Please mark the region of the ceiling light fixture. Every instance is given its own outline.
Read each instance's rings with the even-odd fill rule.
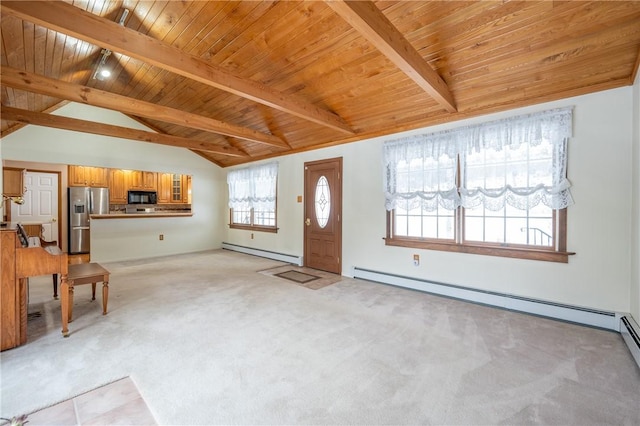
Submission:
[[[112,53],[112,51],[108,49],[102,49],[101,56],[95,71],[92,78],[101,81],[103,81],[111,76],[111,71],[106,64],[107,60]],[[124,26],[124,23],[129,13],[129,9],[124,9],[123,13],[118,22],[119,25]]]
[[[111,55],[111,51],[107,49],[102,49],[101,53],[101,57],[97,67],[92,78],[102,81],[111,76],[111,72],[106,66],[106,62],[107,58]]]

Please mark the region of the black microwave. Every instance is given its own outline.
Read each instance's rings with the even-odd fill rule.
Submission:
[[[157,192],[153,191],[137,191],[129,190],[128,193],[128,204],[157,204]]]

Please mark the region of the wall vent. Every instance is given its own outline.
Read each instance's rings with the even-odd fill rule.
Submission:
[[[265,250],[242,246],[223,242],[221,248],[229,250],[271,259],[285,262],[294,264],[298,266],[303,266],[303,260],[302,256],[297,256],[288,254]]]

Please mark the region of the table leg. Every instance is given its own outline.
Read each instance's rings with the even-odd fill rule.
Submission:
[[[57,284],[58,278],[58,274],[54,274],[52,275],[53,285],[53,295],[54,299],[58,299],[57,289],[58,285]]]
[[[96,288],[96,283],[94,283],[96,282],[92,283],[92,300],[95,300]]]
[[[60,299],[61,299],[62,333],[64,337],[68,337],[69,334],[68,329],[69,307],[69,286],[67,281],[63,275],[61,280],[61,284],[60,288],[61,292]]]
[[[73,313],[74,297],[74,286],[72,285],[70,286],[69,287],[69,299],[68,318],[68,322],[72,322]]]
[[[103,284],[102,294],[103,304],[103,315],[107,314],[108,294],[108,289],[109,291],[108,285],[108,281],[104,281]]]

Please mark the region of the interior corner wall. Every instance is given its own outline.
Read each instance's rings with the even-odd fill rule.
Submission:
[[[91,236],[91,260],[100,262],[119,261],[208,250],[222,247],[222,224],[226,218],[226,212],[220,208],[220,201],[226,197],[226,188],[221,168],[186,149],[103,136],[29,125],[1,139],[3,163],[37,168],[51,165],[50,169],[65,169],[68,164],[184,174],[192,175],[192,217],[129,219],[102,219],[92,221]],[[149,131],[149,129],[121,113],[71,102],[54,113],[58,115]],[[66,206],[67,179],[63,178],[61,189],[63,216]],[[61,235],[66,238],[66,220]],[[159,234],[164,234],[164,240],[159,242]]]
[[[637,75],[633,89],[633,104],[632,108],[633,124],[632,183],[632,209],[631,213],[632,221],[632,229],[631,233],[632,239],[631,258],[632,266],[630,296],[631,305],[630,312],[633,318],[640,324],[640,74]]]
[[[560,303],[617,312],[630,312],[631,248],[631,217],[632,87],[618,89],[552,102],[394,135],[276,158],[279,164],[277,221],[279,229],[277,234],[228,229],[224,242],[293,255],[303,255],[304,213],[303,203],[297,202],[297,195],[304,195],[304,162],[336,157],[343,157],[343,223],[342,274],[351,277],[355,267]],[[569,173],[575,205],[568,208],[568,249],[575,252],[567,264],[386,246],[384,242],[386,227],[382,175],[382,145],[384,141],[411,134],[431,132],[564,106],[574,106],[574,134],[569,144]],[[420,254],[420,267],[413,266],[413,254]]]

